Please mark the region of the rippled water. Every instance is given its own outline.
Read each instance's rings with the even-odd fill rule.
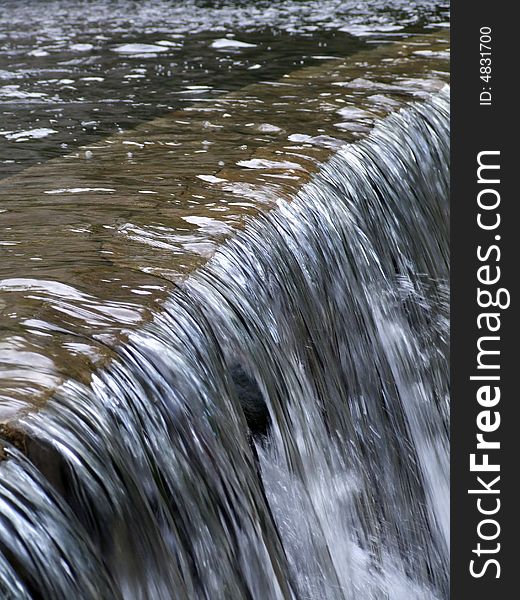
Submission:
[[[393,39],[447,20],[447,3],[438,1],[406,2],[401,0],[360,2],[332,0],[303,2],[245,2],[157,1],[145,2],[96,0],[86,3],[73,0],[20,2],[16,0],[2,0],[0,15],[0,177],[11,174],[32,163],[65,153],[88,140],[100,138],[201,98],[210,101],[217,95],[263,79],[278,79],[284,72],[331,57],[345,57],[369,42]]]

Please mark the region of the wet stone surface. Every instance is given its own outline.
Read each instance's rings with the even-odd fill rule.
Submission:
[[[443,30],[384,45],[369,45],[347,59],[332,58],[289,72],[276,80],[253,82],[235,91],[198,101],[40,164],[33,165],[0,181],[1,262],[0,271],[0,421],[10,420],[26,408],[38,405],[67,377],[87,381],[93,368],[102,364],[113,354],[111,348],[125,337],[125,332],[141,325],[156,311],[171,290],[210,258],[218,246],[254,216],[274,208],[279,199],[290,199],[340,146],[367,136],[375,122],[407,103],[426,97],[449,81],[448,34]]]

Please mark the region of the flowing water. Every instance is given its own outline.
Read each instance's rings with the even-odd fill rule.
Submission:
[[[333,59],[293,70],[277,80],[257,82],[209,101],[201,101],[145,122],[131,130],[99,140],[0,180],[0,253],[0,423],[13,418],[20,411],[43,403],[64,380],[72,377],[86,382],[92,370],[106,364],[111,355],[110,348],[123,341],[125,329],[137,328],[150,319],[179,282],[207,261],[220,245],[252,217],[274,208],[281,199],[291,199],[341,145],[364,138],[378,121],[414,100],[427,97],[449,80],[447,38],[444,32],[410,36],[402,41],[361,49],[347,59]],[[10,142],[37,147],[39,140]]]
[[[146,329],[132,334],[109,369],[95,374],[90,388],[69,381],[43,412],[27,415],[22,423],[45,448],[43,471],[54,463],[59,471],[60,498],[17,451],[8,446],[0,493],[0,544],[4,550],[0,581],[6,598],[28,597],[36,589],[42,597],[205,598],[289,598],[430,599],[447,597],[448,533],[447,288],[448,100],[446,92],[386,120],[364,141],[339,151],[293,201],[252,222],[168,300],[163,310]],[[256,381],[268,407],[270,422],[267,436],[250,437],[231,374],[236,363]]]
[[[347,56],[367,43],[385,42],[433,27],[447,20],[448,3],[437,0],[364,0],[321,0],[276,2],[243,0],[151,0],[147,2],[132,0],[93,0],[86,3],[79,0],[3,0],[0,4],[0,177],[14,173],[30,164],[69,152],[81,144],[120,131],[127,131],[141,122],[202,98],[209,103],[218,95],[256,81],[270,81],[297,67]]]
[[[432,1],[211,2],[55,1],[21,3],[5,0],[0,15],[0,557],[0,599],[249,599],[444,600],[448,597],[449,531],[448,275],[449,103],[446,4]]]

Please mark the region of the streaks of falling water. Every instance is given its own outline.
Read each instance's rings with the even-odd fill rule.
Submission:
[[[448,597],[448,410],[447,406],[448,144],[448,95],[446,90],[428,102],[412,106],[380,124],[366,141],[343,148],[295,200],[252,222],[176,292],[150,327],[131,336],[118,361],[95,376],[89,389],[71,381],[43,412],[25,417],[24,426],[59,459],[58,487],[70,506],[52,492],[29,462],[8,447],[8,460],[0,464],[0,589],[7,598],[23,598],[38,589],[44,597],[117,598],[340,598],[366,600],[439,600]],[[266,401],[271,421],[269,436],[251,440],[229,370],[236,362],[255,379]]]

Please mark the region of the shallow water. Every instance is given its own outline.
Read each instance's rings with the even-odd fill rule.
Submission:
[[[147,319],[176,284],[209,259],[221,243],[251,217],[273,208],[281,198],[291,198],[320,166],[340,145],[366,136],[377,121],[411,100],[426,97],[448,79],[447,37],[443,32],[407,38],[405,42],[368,47],[346,60],[331,60],[292,71],[276,81],[254,83],[211,100],[195,103],[86,146],[0,181],[2,234],[0,242],[4,259],[0,273],[0,365],[3,375],[1,412],[5,420],[29,402],[42,400],[65,377],[88,378],[93,366],[105,361],[115,340]]]
[[[214,97],[256,81],[279,79],[283,73],[332,57],[346,57],[369,42],[386,41],[423,30],[447,19],[447,3],[431,1],[415,2],[372,0],[364,3],[334,0],[303,2],[238,2],[154,1],[148,2],[96,0],[87,4],[72,0],[23,2],[3,0],[0,15],[0,177],[14,173],[28,165],[69,152],[82,143],[133,127],[138,123],[202,98],[210,103]]]

